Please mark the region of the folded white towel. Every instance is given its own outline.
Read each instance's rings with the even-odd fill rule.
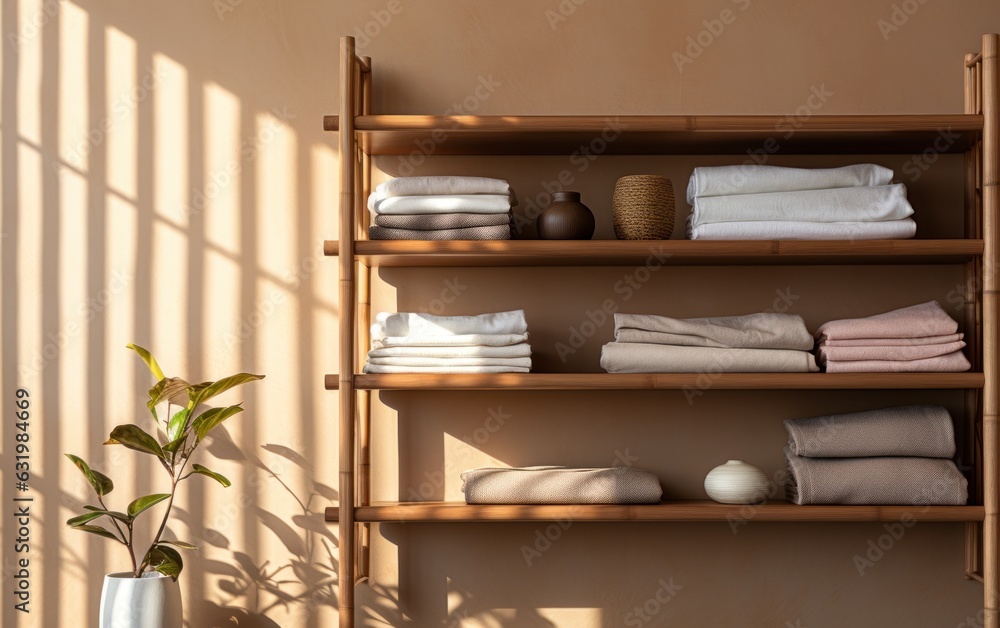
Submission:
[[[531,356],[531,347],[526,343],[518,343],[520,344],[496,347],[490,346],[463,346],[441,347],[412,346],[375,348],[368,352],[369,359],[376,358],[433,358],[437,359],[446,358],[519,358]]]
[[[906,198],[906,187],[902,184],[880,186],[844,188],[752,194],[696,198],[692,210],[692,226],[697,227],[703,224],[725,222],[784,221],[821,222],[827,223],[901,220],[913,214],[913,210]]]
[[[695,240],[861,240],[906,239],[915,236],[917,227],[915,222],[911,217],[900,220],[869,222],[821,222],[775,221],[724,222],[703,224],[695,227],[688,224],[688,239]]]
[[[444,336],[474,334],[523,334],[527,332],[527,327],[523,309],[512,311],[471,316],[440,316],[422,313],[379,313],[371,330],[372,337],[378,339],[390,336]]]
[[[454,176],[420,176],[395,178],[378,185],[368,199],[368,208],[373,211],[375,202],[386,198],[400,196],[445,195],[464,194],[490,194],[511,196],[510,184],[506,180],[482,177]]]
[[[462,367],[483,366],[516,367],[531,369],[531,357],[511,358],[470,357],[452,358],[392,357],[376,358],[368,358],[368,365],[374,365],[408,367]]]
[[[508,373],[528,373],[531,369],[519,367],[495,366],[458,366],[436,367],[397,366],[365,364],[364,373],[375,374],[430,373],[445,374],[485,374]]]
[[[687,191],[687,203],[692,206],[696,197],[722,196],[731,195],[868,186],[877,186],[889,184],[893,176],[893,170],[874,164],[856,164],[844,167],[823,169],[809,169],[756,165],[737,165],[695,168],[689,180]]]
[[[377,200],[370,204],[374,213],[380,215],[402,215],[447,214],[461,213],[470,214],[494,214],[509,213],[511,209],[510,197],[503,195],[469,194],[462,195],[398,196]]]
[[[372,348],[395,347],[431,348],[440,347],[501,347],[526,343],[530,337],[526,332],[519,334],[467,334],[447,336],[389,336],[373,339]],[[376,329],[373,325],[373,334]]]

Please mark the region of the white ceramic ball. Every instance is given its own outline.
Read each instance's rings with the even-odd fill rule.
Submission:
[[[711,499],[717,502],[729,504],[751,504],[764,501],[768,496],[770,485],[769,479],[763,471],[740,460],[729,460],[725,464],[717,466],[708,473],[704,482],[705,491]]]

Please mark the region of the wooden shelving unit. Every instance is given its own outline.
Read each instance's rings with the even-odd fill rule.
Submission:
[[[370,524],[397,522],[514,522],[560,520],[615,522],[729,521],[741,518],[749,522],[870,522],[902,520],[966,523],[965,575],[984,584],[984,626],[1000,628],[1000,462],[998,458],[998,288],[1000,204],[1000,77],[997,72],[1000,35],[987,34],[980,53],[966,55],[964,71],[965,113],[934,115],[816,115],[804,121],[789,138],[781,135],[782,116],[479,116],[372,115],[372,60],[356,57],[353,37],[341,38],[339,115],[325,116],[324,129],[340,132],[340,240],[325,242],[325,253],[339,260],[340,335],[339,375],[326,375],[325,388],[339,391],[340,459],[340,506],[327,509],[326,520],[339,522],[340,627],[354,627],[354,584],[367,578]],[[705,501],[669,501],[656,505],[473,505],[445,502],[372,502],[370,483],[370,392],[384,390],[589,390],[671,390],[703,385],[702,374],[539,373],[486,375],[360,375],[369,338],[371,269],[375,267],[524,266],[609,266],[642,264],[652,256],[662,265],[962,265],[967,285],[977,287],[966,296],[964,325],[974,372],[877,374],[727,373],[712,375],[711,389],[810,390],[857,389],[964,389],[965,418],[956,422],[973,449],[979,490],[967,506],[800,506],[776,501],[757,506],[731,506]],[[740,154],[777,139],[782,154],[910,154],[927,150],[944,130],[956,137],[943,151],[965,156],[965,186],[965,237],[951,240],[833,241],[467,242],[374,242],[365,240],[373,155],[409,154],[417,141],[435,141],[437,155],[567,154],[604,133],[615,133],[604,155]],[[447,142],[434,140],[444,131]]]

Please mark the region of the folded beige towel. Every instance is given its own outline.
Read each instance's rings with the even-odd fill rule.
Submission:
[[[658,504],[662,496],[662,490],[657,476],[647,471],[629,467],[591,468],[572,468],[547,466],[521,468],[485,468],[466,471],[461,474],[467,504]]]
[[[466,357],[441,358],[423,357],[389,357],[377,358],[368,357],[368,365],[408,367],[463,367],[482,366],[515,367],[530,369],[532,363],[530,357],[512,358]]]
[[[891,361],[904,361],[926,359],[950,354],[960,350],[967,345],[962,341],[939,344],[926,344],[906,346],[828,346],[824,343],[819,343],[817,356],[822,364],[828,361],[866,361],[870,360]]]
[[[379,214],[374,216],[374,224],[381,227],[400,229],[427,231],[476,227],[501,226],[510,226],[510,213],[488,214],[456,213],[448,213],[446,214],[403,215],[389,215]]]
[[[959,324],[947,314],[936,300],[924,303],[864,318],[842,319],[828,322],[820,326],[814,335],[822,341],[831,340],[870,338],[915,338],[956,334]]]
[[[861,505],[965,505],[968,498],[968,483],[952,461],[945,459],[908,457],[840,458],[806,458],[793,455],[785,448],[789,472],[786,481],[786,499],[800,505],[814,504]]]
[[[708,373],[731,372],[813,372],[818,371],[813,354],[804,351],[773,349],[738,349],[613,342],[603,345],[600,364],[608,373]]]
[[[527,332],[527,327],[523,309],[512,311],[469,316],[443,316],[421,313],[379,313],[371,330],[372,338],[379,339],[389,336],[410,336],[431,337],[476,334],[523,334]]]
[[[394,374],[415,373],[438,374],[487,374],[510,373],[530,373],[530,368],[499,366],[433,366],[429,367],[409,366],[396,366],[373,364],[365,364],[364,373],[375,374]]]
[[[491,346],[460,346],[438,347],[413,346],[393,347],[384,347],[372,349],[368,354],[368,359],[379,358],[432,358],[439,359],[462,358],[519,358],[531,356],[531,346],[525,342],[519,344],[495,347]]]
[[[793,455],[804,457],[842,458],[853,457],[898,456],[938,458],[952,458],[955,453],[954,427],[952,418],[944,407],[933,405],[910,405],[854,413],[785,420],[784,425],[789,436],[788,448]]]
[[[912,346],[946,344],[963,340],[965,334],[958,333],[946,335],[911,338],[858,338],[836,339],[823,339],[822,344],[826,347],[889,347]]]
[[[883,372],[965,372],[972,366],[961,350],[950,354],[924,359],[902,361],[880,360],[852,361],[827,361],[825,367],[826,373],[870,372],[874,373]]]
[[[679,319],[664,316],[615,313],[615,338],[620,343],[638,343],[721,348],[792,349],[809,351],[813,348],[814,341],[801,316],[789,314],[769,313],[758,313],[740,316]]]
[[[373,225],[368,228],[368,240],[413,240],[436,241],[461,240],[510,240],[510,227],[506,225],[500,225],[492,227],[467,227],[463,229],[437,229],[433,231],[419,231],[415,229],[394,229]]]
[[[529,338],[528,332],[518,334],[463,334],[447,336],[440,335],[430,336],[393,336],[377,337],[373,339],[372,344],[373,348],[388,347],[422,347],[426,348],[443,347],[479,347],[483,346],[496,347],[514,345],[527,342]],[[376,328],[381,332],[381,327]]]

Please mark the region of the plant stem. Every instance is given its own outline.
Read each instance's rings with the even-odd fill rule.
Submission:
[[[157,545],[164,531],[172,509],[172,506],[179,480],[179,476],[187,462],[185,458],[181,463],[176,475],[172,473],[171,478],[171,485],[170,496],[167,502],[167,507],[156,534],[153,539],[150,545],[150,550]],[[148,565],[148,559],[149,551],[148,549],[139,568],[138,577],[140,577]]]

